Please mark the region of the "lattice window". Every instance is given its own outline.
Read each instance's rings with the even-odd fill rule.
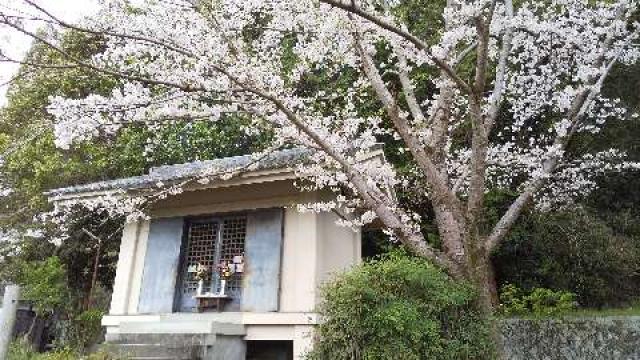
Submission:
[[[246,217],[239,217],[235,218],[224,219],[221,234],[221,246],[220,259],[218,263],[233,263],[235,257],[244,255],[246,231]],[[226,290],[229,295],[235,297],[241,297],[242,272],[235,272],[227,282]],[[215,290],[220,291],[219,287]]]
[[[216,252],[218,246],[219,226],[219,222],[193,222],[189,225],[185,263],[185,272],[182,284],[182,291],[185,296],[192,296],[197,291],[198,282],[195,278],[195,270],[199,263],[205,266],[209,269],[216,269]],[[205,282],[204,292],[211,290],[210,282]]]
[[[198,282],[195,278],[195,270],[198,264],[206,266],[213,275],[211,281],[206,281],[202,292],[220,292],[220,281],[217,275],[218,267],[221,263],[233,263],[235,257],[244,255],[246,231],[246,217],[242,216],[221,218],[202,221],[192,221],[188,227],[188,235],[182,285],[182,296],[192,296],[197,292]],[[238,299],[241,295],[242,272],[236,272],[227,280],[226,294]]]

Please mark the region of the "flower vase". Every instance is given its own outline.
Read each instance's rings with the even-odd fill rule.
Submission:
[[[220,282],[220,291],[219,295],[223,296],[225,295],[226,281],[227,280],[223,279]]]
[[[203,294],[204,280],[203,281],[202,279],[198,281],[198,285],[196,293],[199,296]]]

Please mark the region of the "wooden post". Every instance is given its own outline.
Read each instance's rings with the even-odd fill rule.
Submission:
[[[101,253],[102,239],[98,237],[83,227],[82,231],[93,239],[93,240],[97,241],[97,247],[94,261],[92,278],[91,280],[90,287],[86,304],[86,310],[90,309],[93,305],[93,297],[97,280],[99,265],[100,257]]]
[[[15,285],[6,285],[0,316],[0,359],[4,359],[6,358],[10,343],[12,340],[20,292],[19,286]]]

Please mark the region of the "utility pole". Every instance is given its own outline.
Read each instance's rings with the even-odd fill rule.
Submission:
[[[6,358],[10,343],[12,339],[18,305],[20,294],[20,288],[16,285],[6,285],[0,316],[0,359],[6,359]]]

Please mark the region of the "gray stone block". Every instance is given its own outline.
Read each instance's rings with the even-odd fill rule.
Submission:
[[[188,360],[200,358],[202,351],[200,347],[172,347],[164,346],[161,344],[119,344],[116,351],[111,352],[121,357],[133,360],[138,359],[165,359]]]
[[[597,359],[618,360],[631,360],[640,359],[640,317],[601,317],[579,318],[534,319],[505,319],[500,322],[504,352],[507,359],[518,360],[531,360],[535,359],[556,360],[593,360]]]
[[[203,360],[246,360],[246,343],[240,336],[227,336],[217,335],[215,343],[211,346],[207,346],[204,353]]]
[[[110,342],[104,345],[103,349],[114,355],[131,360],[166,360],[170,359],[179,360],[246,360],[246,344],[242,336],[238,335],[231,336],[207,334],[129,334],[125,333],[110,337]]]

